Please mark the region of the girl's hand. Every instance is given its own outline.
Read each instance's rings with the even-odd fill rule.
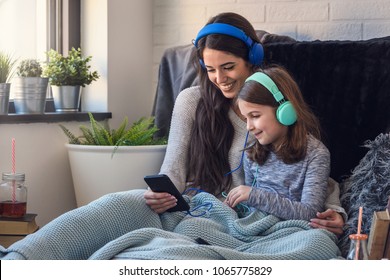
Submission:
[[[226,198],[225,203],[231,207],[233,208],[243,201],[247,201],[249,199],[249,195],[253,187],[242,185],[239,186],[231,190],[228,194]]]
[[[144,197],[148,206],[158,214],[163,213],[169,209],[177,205],[177,199],[172,195],[168,193],[156,192],[150,191],[152,190],[148,190],[144,193]]]

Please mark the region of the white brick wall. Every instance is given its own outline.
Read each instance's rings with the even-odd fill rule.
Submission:
[[[290,36],[298,40],[310,41],[315,39],[324,40],[364,40],[379,37],[390,36],[390,0],[154,0],[154,20],[153,24],[155,81],[157,81],[157,71],[161,56],[166,48],[178,45],[189,44],[209,18],[221,12],[231,11],[236,12],[246,17],[256,29],[261,29],[273,33]]]

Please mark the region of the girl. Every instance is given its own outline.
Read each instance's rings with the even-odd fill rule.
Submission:
[[[319,212],[323,211],[327,193],[327,184],[330,171],[330,155],[328,150],[320,140],[319,122],[303,99],[302,95],[296,83],[286,70],[279,66],[272,66],[260,72],[256,72],[247,79],[238,96],[238,105],[241,112],[246,118],[247,128],[255,137],[257,141],[248,149],[244,160],[245,184],[231,190],[228,195],[226,202],[232,207],[243,201],[247,201],[248,205],[275,215],[283,219],[300,219],[309,220]]]

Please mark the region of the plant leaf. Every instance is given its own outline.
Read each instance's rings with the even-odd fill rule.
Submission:
[[[92,113],[89,112],[90,121],[91,125],[92,133],[94,140],[97,144],[98,145],[113,145],[112,139],[109,129],[108,129],[96,121],[93,117]]]
[[[69,144],[81,144],[79,140],[71,131],[61,124],[59,124],[60,128],[61,128],[68,138],[69,140]]]
[[[60,125],[63,131],[68,138],[70,144],[92,145],[114,146],[112,157],[117,150],[119,146],[128,146],[151,145],[166,144],[167,142],[166,138],[155,138],[154,136],[158,129],[154,124],[154,117],[145,118],[141,118],[128,127],[128,119],[126,116],[117,129],[110,130],[108,123],[105,122],[103,125],[95,120],[92,113],[88,112],[90,122],[90,126],[81,125],[80,128],[82,135],[77,137],[64,126]]]
[[[113,129],[112,132],[112,139],[113,143],[118,143],[119,139],[121,139],[126,132],[126,131],[128,124],[128,119],[126,116],[124,119],[117,130]]]

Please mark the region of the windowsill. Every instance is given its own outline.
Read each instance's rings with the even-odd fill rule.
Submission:
[[[8,124],[31,123],[47,123],[69,121],[89,121],[88,112],[56,112],[54,109],[54,105],[52,100],[48,100],[46,103],[45,112],[44,114],[15,114],[14,104],[10,100],[9,111],[8,115],[0,115],[0,124]],[[107,119],[112,118],[112,112],[92,112],[93,116],[97,121],[101,121]]]

